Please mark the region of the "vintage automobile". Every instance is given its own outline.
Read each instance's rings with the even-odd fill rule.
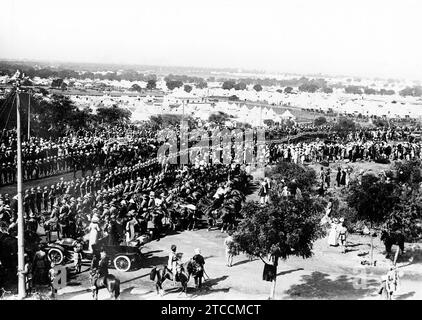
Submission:
[[[93,250],[92,252],[88,250],[88,242],[81,240],[77,240],[69,238],[65,238],[48,244],[46,248],[46,252],[49,260],[58,264],[65,264],[72,261],[75,248],[81,242],[83,250],[81,252],[82,256],[82,260],[91,261],[94,254],[98,254],[101,249],[105,250],[112,266],[119,271],[126,272],[128,271],[140,262],[141,256],[141,248],[142,244],[138,241],[116,245],[107,245],[106,239],[101,239],[98,243],[93,246]]]

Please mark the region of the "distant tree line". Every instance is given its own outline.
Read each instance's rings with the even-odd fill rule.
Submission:
[[[31,96],[31,112],[30,116],[31,126],[31,133],[41,137],[58,137],[66,135],[73,131],[76,132],[80,130],[95,130],[99,123],[104,123],[112,125],[130,121],[131,113],[128,109],[121,108],[116,105],[109,107],[99,107],[95,115],[92,109],[88,108],[80,109],[74,104],[68,96],[58,95],[52,95],[48,99],[43,96]],[[12,129],[16,127],[16,107],[12,105],[10,98],[7,103],[3,104],[4,99],[0,99],[0,104],[5,109],[0,111],[3,111],[9,116],[0,118],[0,127],[7,129]],[[28,110],[28,95],[24,93],[20,93],[21,103],[22,132],[26,132],[27,128]]]
[[[130,81],[142,81],[157,80],[157,76],[154,74],[145,74],[132,70],[126,70],[119,72],[111,71],[103,74],[101,73],[96,73],[88,71],[76,71],[68,69],[62,69],[45,67],[41,68],[36,68],[23,64],[11,64],[0,62],[0,75],[5,75],[12,76],[18,69],[31,78],[35,77],[48,78],[70,79],[72,78],[81,80],[86,79],[97,80],[95,79],[104,80],[112,80],[119,81],[123,80]]]

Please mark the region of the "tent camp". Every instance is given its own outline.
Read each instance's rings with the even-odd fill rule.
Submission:
[[[282,120],[294,120],[297,118],[288,110],[287,110],[280,116]]]

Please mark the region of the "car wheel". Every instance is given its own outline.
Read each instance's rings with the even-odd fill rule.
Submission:
[[[47,255],[50,262],[54,262],[57,266],[57,264],[61,264],[64,260],[64,256],[61,250],[60,250],[56,248],[52,248],[48,250],[48,254]]]
[[[116,257],[113,262],[114,263],[114,267],[119,271],[125,272],[131,269],[131,262],[129,258],[126,256],[121,255]]]

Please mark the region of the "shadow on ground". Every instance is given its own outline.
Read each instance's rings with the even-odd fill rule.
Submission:
[[[202,296],[218,292],[222,292],[226,293],[229,292],[230,288],[213,288],[216,286],[221,282],[227,279],[228,277],[227,275],[213,279],[209,279],[202,283],[202,289],[188,288],[188,293],[192,293],[192,298],[196,297],[197,296]]]
[[[398,295],[395,295],[394,298],[394,300],[405,300],[409,298],[410,298],[415,295],[416,292],[415,291],[412,291]]]
[[[304,275],[302,278],[303,283],[294,285],[284,292],[292,299],[355,299],[362,298],[367,295],[373,294],[379,286],[379,282],[375,280],[369,280],[364,284],[357,281],[355,283],[353,278],[343,275],[338,277],[334,280],[329,279],[327,274],[318,272],[314,272],[310,275]]]
[[[139,264],[140,269],[141,268],[152,268],[161,265],[167,265],[168,263],[168,256],[154,256],[154,253],[160,252],[163,250],[155,250],[153,251],[147,252],[142,254],[142,258]]]

